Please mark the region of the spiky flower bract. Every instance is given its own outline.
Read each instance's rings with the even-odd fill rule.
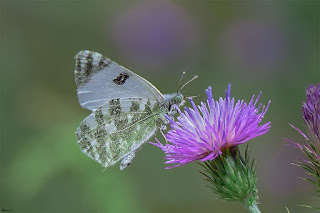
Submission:
[[[234,98],[231,98],[231,83],[225,93],[225,98],[220,98],[216,102],[212,96],[212,90],[210,86],[206,91],[207,97],[207,104],[203,103],[199,106],[196,106],[192,99],[189,99],[192,105],[192,108],[185,107],[184,113],[177,108],[179,115],[176,122],[167,116],[170,122],[171,129],[165,136],[168,144],[163,145],[157,140],[158,143],[151,143],[161,148],[165,152],[167,161],[166,164],[176,164],[166,168],[171,168],[184,165],[190,162],[200,160],[202,161],[213,160],[229,148],[246,142],[251,139],[268,132],[270,125],[270,121],[264,124],[259,126],[269,106],[270,100],[266,108],[261,104],[257,107],[257,103],[261,94],[261,91],[256,100],[254,94],[249,104],[240,99],[235,103]]]
[[[307,174],[314,178],[301,178],[312,183],[315,187],[315,191],[319,193],[318,197],[320,197],[320,84],[316,85],[316,86],[309,84],[308,88],[306,88],[306,102],[304,102],[301,111],[305,126],[307,131],[307,135],[302,132],[301,130],[290,124],[290,125],[304,137],[304,143],[296,143],[289,140],[295,147],[299,148],[302,152],[308,159],[303,161],[298,161],[298,164],[293,164],[304,168]]]
[[[204,175],[206,181],[210,182],[209,183],[208,187],[212,189],[216,193],[220,196],[220,199],[224,199],[230,201],[238,201],[245,205],[252,212],[260,212],[256,206],[258,197],[257,196],[257,189],[256,184],[257,180],[256,171],[255,161],[254,160],[250,163],[248,151],[248,145],[245,152],[245,158],[243,159],[238,151],[238,147],[235,146],[230,148],[225,152],[221,155],[211,161],[207,161],[203,163],[199,163],[205,170],[199,172]]]

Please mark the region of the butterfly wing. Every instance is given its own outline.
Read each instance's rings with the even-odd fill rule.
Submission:
[[[151,102],[149,99],[135,98],[112,99],[107,103],[98,108],[89,115],[80,125],[76,133],[81,150],[87,155],[101,164],[105,167],[111,166],[120,160],[131,154],[134,156],[134,152],[152,136],[156,132],[158,124],[162,122],[163,118],[160,105],[156,102]],[[121,168],[126,168],[122,166]]]
[[[76,62],[74,71],[78,97],[81,106],[92,111],[93,111],[100,107],[112,99],[117,98],[123,99],[132,97],[137,98],[139,97],[145,99],[153,100],[159,102],[163,102],[163,96],[158,89],[145,79],[96,52],[85,50],[79,52],[75,57]]]

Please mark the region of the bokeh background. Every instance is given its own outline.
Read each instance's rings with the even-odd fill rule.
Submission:
[[[117,165],[106,170],[81,152],[76,142],[75,132],[79,124],[90,112],[80,107],[77,100],[73,71],[75,62],[73,57],[78,51],[86,49],[97,51],[146,78],[164,93],[170,93],[176,91],[178,81],[183,71],[187,72],[186,80],[197,74],[200,78],[188,85],[183,91],[186,96],[199,96],[193,100],[199,102],[205,100],[205,89],[211,84],[215,99],[223,95],[228,83],[232,82],[232,96],[249,101],[252,95],[263,91],[260,101],[265,104],[271,99],[271,106],[263,121],[272,121],[272,128],[268,133],[251,141],[250,148],[258,163],[258,183],[261,212],[284,213],[287,206],[293,213],[312,213],[317,211],[299,207],[295,204],[319,205],[319,199],[315,198],[311,185],[298,178],[305,175],[303,170],[290,164],[303,156],[296,150],[287,146],[286,138],[296,141],[302,141],[302,137],[287,124],[291,123],[304,130],[300,109],[305,97],[305,88],[309,83],[316,84],[320,82],[319,37],[320,26],[319,17],[320,6],[319,1],[268,1],[158,0],[127,0],[0,0],[1,11],[1,154],[1,193],[0,208],[14,212],[130,212],[144,213],[177,212],[247,212],[240,204],[217,200],[217,196],[211,192],[198,172],[199,166],[194,163],[171,170],[164,170],[164,154],[157,147],[147,144],[138,152],[132,164],[122,172]]]

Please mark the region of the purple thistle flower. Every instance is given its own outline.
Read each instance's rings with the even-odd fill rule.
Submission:
[[[253,95],[251,100],[248,104],[242,100],[238,100],[235,105],[234,97],[231,100],[231,84],[229,83],[228,88],[225,93],[225,98],[220,98],[215,102],[212,96],[212,88],[210,87],[206,90],[207,96],[207,104],[203,103],[199,106],[196,106],[192,99],[189,99],[192,105],[192,108],[185,107],[185,111],[182,112],[177,108],[179,115],[176,122],[167,116],[166,116],[170,123],[171,128],[165,136],[167,141],[166,145],[161,144],[156,138],[158,143],[150,143],[159,147],[165,152],[167,161],[166,164],[176,164],[165,169],[184,165],[190,162],[198,160],[205,161],[214,159],[230,147],[236,146],[256,137],[268,132],[270,125],[270,121],[260,126],[259,125],[270,104],[269,100],[267,107],[263,106],[261,112],[260,111],[262,104],[256,107],[258,101],[261,94],[261,91],[257,98]]]
[[[316,85],[316,86],[309,84],[309,86],[306,90],[306,103],[303,103],[302,111],[302,115],[308,132],[308,135],[314,146],[317,153],[320,154],[320,84]]]
[[[308,135],[304,134],[301,130],[290,124],[290,125],[304,137],[305,141],[304,143],[296,143],[290,140],[287,140],[293,145],[301,150],[303,154],[307,157],[307,160],[299,161],[293,164],[302,168],[306,170],[306,173],[314,179],[308,178],[302,178],[308,181],[315,185],[315,191],[319,193],[320,191],[320,138],[320,84],[316,85],[316,86],[309,84],[309,86],[306,90],[306,102],[304,102],[301,111],[307,131]],[[309,206],[307,207],[316,208]]]
[[[308,136],[299,129],[291,124],[290,125],[299,133],[304,137],[306,143],[302,144],[296,143],[290,140],[287,140],[296,147],[300,149],[305,153],[310,153],[313,159],[316,159],[320,164],[320,84],[316,85],[309,84],[309,86],[306,90],[306,102],[304,102],[302,108],[301,113],[307,130]],[[309,163],[311,161],[304,161]]]

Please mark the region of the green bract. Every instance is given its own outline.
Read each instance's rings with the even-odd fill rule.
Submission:
[[[250,162],[248,154],[248,149],[246,149],[245,154],[245,158],[243,159],[240,154],[237,147],[235,146],[227,150],[221,155],[220,155],[215,159],[211,161],[206,161],[202,164],[200,164],[205,170],[199,172],[205,176],[205,180],[209,182],[208,186],[216,193],[221,197],[218,199],[224,199],[230,201],[238,201],[245,205],[248,208],[255,208],[258,199],[257,195],[257,190],[256,186],[257,178],[256,174],[255,159]],[[252,212],[260,212],[258,210]]]

